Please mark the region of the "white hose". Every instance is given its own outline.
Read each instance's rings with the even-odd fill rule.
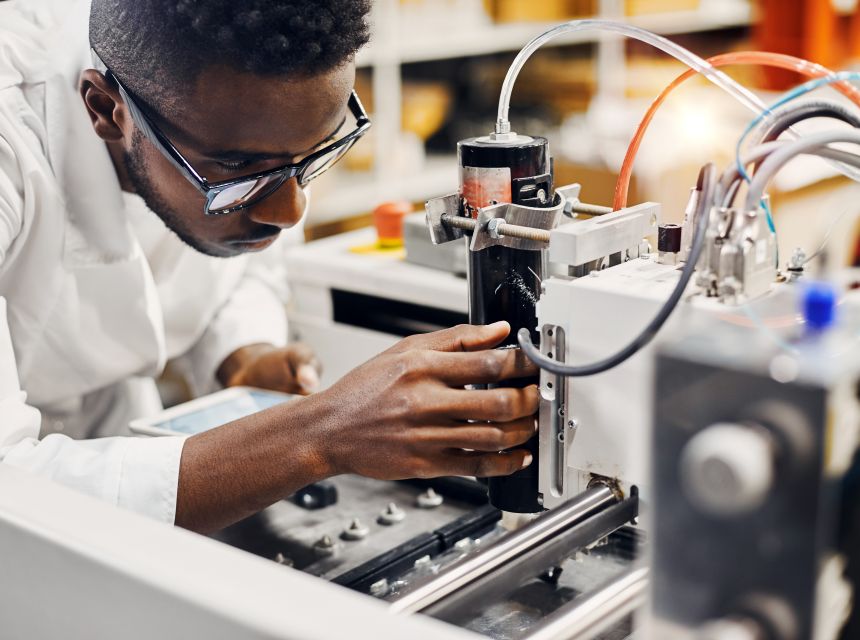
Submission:
[[[771,153],[761,165],[753,178],[746,195],[745,210],[752,211],[757,209],[768,184],[775,174],[786,164],[795,157],[817,147],[840,142],[860,144],[860,131],[853,130],[847,131],[833,131],[810,135],[790,143]]]
[[[686,49],[663,37],[641,28],[617,21],[594,19],[568,21],[546,31],[529,42],[520,52],[509,69],[501,91],[496,128],[497,135],[510,133],[509,109],[512,92],[518,76],[522,68],[534,52],[551,40],[561,35],[582,31],[592,30],[614,32],[649,44],[672,56],[703,75],[756,114],[767,111],[767,105],[754,94],[722,72],[714,68],[710,63]]]

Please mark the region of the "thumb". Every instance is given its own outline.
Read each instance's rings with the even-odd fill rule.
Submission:
[[[318,391],[321,383],[319,375],[316,368],[311,364],[304,363],[299,366],[296,375],[296,380],[301,388],[305,391],[310,392]]]
[[[287,358],[291,369],[297,383],[304,391],[309,392],[316,391],[320,385],[320,374],[321,366],[312,349],[306,345],[301,343],[291,344],[287,349]]]

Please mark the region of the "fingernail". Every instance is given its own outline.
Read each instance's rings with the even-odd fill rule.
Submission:
[[[527,453],[522,464],[521,469],[527,468],[532,462],[533,460],[533,456],[531,453]]]
[[[320,380],[317,371],[310,365],[301,365],[298,370],[297,375],[297,380],[303,389],[310,392],[318,389],[320,385]]]
[[[500,329],[504,327],[509,327],[509,323],[506,321],[498,321],[489,325],[489,328],[494,329]]]

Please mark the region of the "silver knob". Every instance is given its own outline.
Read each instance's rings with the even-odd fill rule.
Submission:
[[[734,515],[754,510],[763,503],[773,484],[775,456],[772,442],[764,429],[732,423],[719,423],[702,430],[688,442],[681,455],[680,467],[682,486],[689,499],[705,512],[715,515]]]

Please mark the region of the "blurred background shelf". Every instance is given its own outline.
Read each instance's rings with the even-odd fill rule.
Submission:
[[[485,55],[510,51],[517,51],[535,36],[556,25],[558,21],[548,22],[524,22],[504,24],[488,24],[470,28],[462,28],[455,24],[451,28],[440,33],[402,34],[400,40],[387,46],[372,44],[360,53],[357,63],[360,68],[383,64],[407,64],[428,61]],[[669,35],[750,26],[753,12],[748,2],[731,0],[717,3],[712,2],[698,9],[627,17],[628,23],[665,35]],[[564,46],[598,42],[601,34],[591,31],[585,31],[560,37],[547,46]]]
[[[457,185],[457,161],[454,155],[429,156],[425,161],[423,168],[413,174],[391,181],[377,180],[372,172],[345,172],[340,175],[336,187],[326,192],[322,197],[318,198],[314,195],[312,200],[313,218],[315,222],[330,222],[342,217],[353,217],[369,211],[385,200],[405,200],[411,202],[420,202],[432,196],[453,192]]]
[[[315,183],[308,237],[318,237],[370,223],[370,211],[384,201],[407,200],[419,206],[425,199],[453,191],[457,183],[455,147],[458,138],[488,134],[495,116],[495,105],[504,73],[516,53],[533,37],[564,20],[586,17],[622,20],[665,35],[735,31],[746,34],[757,14],[748,0],[544,0],[538,3],[524,0],[374,0],[371,44],[359,53],[357,88],[373,118],[374,128],[340,167]],[[521,77],[512,107],[515,125],[525,132],[555,135],[566,119],[586,111],[592,103],[625,101],[629,93],[651,94],[664,78],[641,70],[623,38],[592,30],[560,37],[536,55]],[[559,144],[551,138],[560,166],[566,164]],[[629,124],[621,121],[618,128],[626,134]]]

